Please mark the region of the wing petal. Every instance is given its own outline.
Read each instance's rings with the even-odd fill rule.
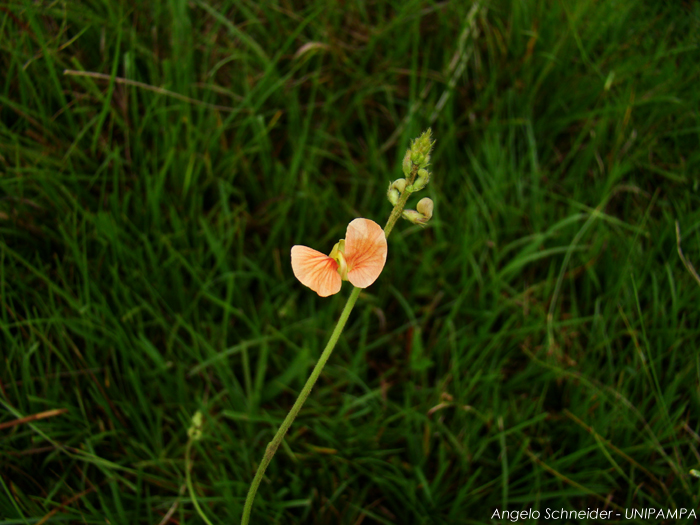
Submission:
[[[291,259],[292,267],[295,277],[304,285],[315,291],[319,296],[324,297],[340,292],[342,280],[337,271],[338,264],[335,260],[322,253],[305,246],[299,245],[294,245],[291,250]]]

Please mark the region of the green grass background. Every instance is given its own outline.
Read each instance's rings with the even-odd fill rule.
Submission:
[[[192,476],[198,501],[213,524],[237,523],[257,464],[325,344],[351,288],[323,300],[292,277],[290,247],[300,243],[328,252],[356,216],[384,223],[391,209],[384,194],[411,139],[430,126],[436,139],[431,185],[421,194],[435,200],[435,216],[425,230],[401,221],[391,237],[385,272],[361,296],[332,358],[266,474],[255,504],[252,524],[491,524],[494,510],[687,508],[698,511],[700,487],[688,470],[700,467],[700,287],[677,251],[676,221],[686,258],[700,267],[700,4],[696,1],[348,1],[164,0],[140,3],[90,0],[38,2],[0,3],[0,426],[0,524],[87,523],[134,524],[201,523],[185,485],[185,449],[191,417],[199,409],[204,415],[203,439],[194,444]],[[62,408],[45,419],[15,420]]]

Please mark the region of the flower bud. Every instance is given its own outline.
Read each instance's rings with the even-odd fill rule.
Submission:
[[[422,165],[425,159],[425,156],[421,153],[417,151],[415,151],[411,153],[411,159],[412,163],[418,165]]]
[[[430,179],[430,172],[425,169],[419,169],[417,173],[417,178],[413,185],[413,192],[418,191],[424,188],[428,183]]]
[[[387,196],[391,204],[395,206],[399,202],[400,194],[404,192],[406,188],[406,179],[400,178],[390,184],[387,192]]]
[[[417,211],[421,214],[426,218],[426,222],[432,218],[434,206],[432,199],[428,198],[423,198],[418,202],[417,207]]]
[[[402,168],[403,172],[406,177],[410,176],[412,170],[411,151],[412,150],[408,149],[407,150],[402,163]]]
[[[414,224],[423,224],[426,222],[421,214],[415,210],[404,210],[402,213],[402,217],[407,220]]]
[[[417,205],[417,210],[403,210],[402,217],[414,224],[425,225],[432,217],[434,204],[430,198],[424,198],[419,201]]]
[[[406,180],[403,178],[402,178],[395,180],[391,185],[401,193],[405,192],[406,186]]]
[[[394,206],[398,203],[400,196],[400,194],[398,190],[394,188],[393,183],[390,183],[390,185],[387,191],[387,197],[390,203]]]

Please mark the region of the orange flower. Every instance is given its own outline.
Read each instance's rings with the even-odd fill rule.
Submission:
[[[323,298],[340,291],[342,280],[348,280],[356,287],[365,288],[371,285],[381,273],[387,257],[387,243],[383,229],[376,223],[367,219],[359,218],[350,222],[347,229],[346,238],[335,245],[329,256],[305,246],[296,245],[291,248],[291,259],[293,272],[300,282],[315,291]]]

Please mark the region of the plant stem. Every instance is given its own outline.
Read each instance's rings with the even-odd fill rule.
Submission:
[[[185,470],[186,468],[186,481],[192,502],[196,510],[199,515],[207,525],[212,525],[212,524],[202,510],[198,503],[196,493],[195,493],[191,477],[191,460],[190,455],[193,441],[190,437],[187,442],[185,455],[186,459]]]
[[[268,445],[263,458],[254,477],[245,502],[241,525],[248,525],[253,502],[256,493],[266,469],[288,430],[308,397],[324,366],[329,358],[335,346],[362,289],[355,287],[351,293],[345,306],[326,346],[305,385],[290,411],[285,418],[273,439]]]

